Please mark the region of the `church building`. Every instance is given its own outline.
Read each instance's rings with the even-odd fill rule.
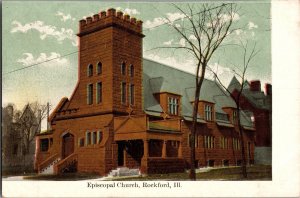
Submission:
[[[190,167],[190,141],[192,122],[193,101],[195,89],[194,75],[179,70],[172,67],[143,58],[143,41],[142,22],[113,9],[109,9],[84,20],[80,20],[79,29],[78,81],[70,98],[62,98],[49,117],[51,130],[36,136],[36,145],[35,168],[40,173],[47,173],[60,174],[66,172],[91,172],[101,175],[106,175],[111,171],[119,167],[138,168],[141,172],[146,174],[157,173],[182,172]],[[205,79],[201,91],[198,116],[195,146],[196,150],[196,167],[241,165],[242,161],[240,138],[238,131],[236,106],[232,98],[214,81]],[[250,113],[242,111],[241,118],[244,134],[246,157],[249,164],[254,161],[254,148],[255,126]]]

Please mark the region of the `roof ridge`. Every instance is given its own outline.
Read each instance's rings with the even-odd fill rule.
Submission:
[[[194,77],[195,77],[195,74],[182,70],[181,70],[170,65],[167,65],[167,64],[152,60],[152,59],[147,58],[143,57],[144,60],[150,61],[161,65],[172,69],[176,70],[180,72],[185,73]],[[216,82],[215,81],[208,79],[204,77],[204,81],[205,80],[212,82]]]

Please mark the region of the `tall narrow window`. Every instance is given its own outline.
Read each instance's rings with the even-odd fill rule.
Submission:
[[[213,120],[212,119],[212,106],[208,105],[205,105],[205,119],[209,121]]]
[[[214,148],[215,148],[215,137],[211,136],[204,136],[204,147],[209,149]]]
[[[98,131],[97,138],[97,142],[98,144],[102,141],[103,135],[102,131]]]
[[[237,110],[233,110],[233,123],[236,123],[237,121]]]
[[[97,85],[96,99],[97,103],[98,104],[102,102],[102,82],[98,82]]]
[[[134,75],[134,66],[132,65],[130,65],[130,76],[133,77]]]
[[[100,62],[98,62],[97,67],[97,72],[98,76],[100,74],[102,74],[102,63]]]
[[[83,147],[84,145],[84,138],[80,138],[79,141],[78,145],[79,143],[79,147]]]
[[[91,143],[91,132],[86,132],[86,145],[90,145]]]
[[[87,104],[91,105],[92,103],[93,105],[93,84],[89,84],[87,87]]]
[[[93,74],[93,66],[94,65],[90,64],[88,66],[88,76],[92,76]]]
[[[178,108],[179,104],[178,103],[178,99],[172,97],[168,97],[168,110],[169,114],[176,115],[178,115]]]
[[[126,75],[126,66],[124,62],[121,64],[121,73],[122,75]]]
[[[92,144],[96,144],[97,142],[97,132],[93,132],[92,135]]]
[[[130,105],[134,105],[134,96],[135,92],[134,94],[135,89],[134,91],[134,85],[132,84],[130,84],[130,86],[129,93],[130,91],[129,95],[129,99]]]
[[[127,83],[123,82],[121,84],[121,101],[124,105],[126,102],[126,84]]]

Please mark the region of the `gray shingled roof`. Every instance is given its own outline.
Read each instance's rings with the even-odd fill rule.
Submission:
[[[195,75],[174,68],[169,66],[146,59],[143,59],[143,78],[144,100],[144,107],[146,112],[152,115],[163,111],[158,101],[154,97],[154,93],[164,92],[168,92],[178,94],[182,96],[181,98],[182,112],[183,117],[191,118],[192,116],[193,107],[191,103],[194,99],[195,83]],[[235,108],[236,106],[233,100],[228,93],[223,90],[216,82],[211,80],[205,79],[201,89],[200,100],[202,100],[210,102],[215,103],[215,111],[221,113],[226,113],[221,109],[224,107],[231,107]],[[250,117],[249,119],[242,119],[247,126],[251,126],[251,122]],[[203,118],[199,117],[199,122],[203,122]],[[246,121],[250,119],[250,124]]]
[[[234,75],[233,78],[232,78],[230,83],[229,84],[227,89],[232,93],[235,89],[240,90],[241,84],[240,83]],[[250,84],[248,83],[247,83],[248,85]]]

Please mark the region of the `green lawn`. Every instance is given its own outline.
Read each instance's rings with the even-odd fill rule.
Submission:
[[[236,180],[272,180],[272,167],[267,165],[254,165],[256,166],[247,167],[248,178],[247,179],[243,179],[241,172],[241,167],[233,167],[227,168],[213,169],[208,172],[197,173],[196,178],[197,176],[197,180],[229,180],[227,181]],[[185,173],[181,173],[159,174],[155,174],[142,177],[121,178],[115,179],[113,180],[121,180],[125,181],[132,180],[138,181],[149,180],[189,180],[188,175],[190,175],[186,171]]]
[[[226,180],[230,181],[234,180],[272,180],[272,167],[268,165],[256,165],[249,167],[247,167],[248,179],[243,179],[241,172],[241,167],[231,167],[227,168],[213,169],[208,172],[197,173],[197,180]],[[76,173],[69,173],[62,175],[32,175],[24,176],[24,179],[31,180],[42,180],[63,181],[67,181],[84,180],[100,178],[100,176],[96,174]],[[119,180],[126,181],[134,181],[157,180],[189,180],[188,175],[188,171],[183,173],[158,174],[146,175],[148,176],[130,177],[121,177],[108,180],[121,181]]]
[[[57,175],[39,175],[35,174],[35,175],[24,176],[23,178],[26,180],[50,180],[59,181],[69,181],[84,180],[100,178],[100,176],[95,173],[65,173],[67,174]]]

